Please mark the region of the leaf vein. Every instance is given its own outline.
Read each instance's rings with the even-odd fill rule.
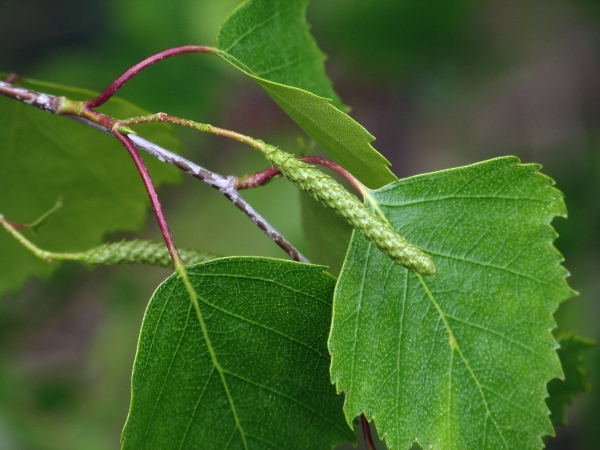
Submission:
[[[363,296],[361,294],[359,297],[359,302],[357,306],[356,319],[356,325],[357,326],[353,327],[354,331],[354,335],[352,341],[352,348],[351,352],[352,358],[352,368],[351,372],[352,376],[350,390],[352,389],[354,382],[354,376],[356,365],[356,347],[358,340],[358,332],[360,320],[360,314]],[[359,292],[363,292],[366,276],[366,272],[373,247],[373,245],[369,242],[368,250],[366,257],[366,262],[363,267],[364,267],[361,279]]]
[[[183,340],[187,326],[190,317],[191,309],[191,303],[188,309],[188,313],[186,318],[186,322],[185,326],[181,330],[181,335],[178,342],[176,347],[172,354],[168,368],[165,372],[159,393],[156,397],[156,400],[152,412],[151,416],[148,422],[148,426],[146,430],[142,444],[144,444],[152,427],[149,425],[151,425],[157,410],[159,402],[161,398],[168,378],[169,378],[174,361],[178,353],[177,349],[179,349]]]
[[[481,325],[470,322],[456,317],[448,314],[446,314],[446,317],[458,322],[489,333],[493,335],[497,336],[529,352],[540,360],[544,360],[546,358],[544,356],[538,353],[532,348],[501,333]]]
[[[191,283],[188,276],[187,267],[178,267],[178,273],[182,282],[187,290],[190,298],[190,304],[194,307],[203,336],[206,345],[210,355],[213,366],[218,372],[233,415],[236,427],[239,431],[243,442],[244,449],[248,450],[248,446],[244,430],[239,417],[226,379],[225,378],[223,369],[218,361],[217,356],[211,343],[207,328],[203,318],[199,303],[199,297]]]
[[[495,265],[490,263],[484,262],[444,253],[435,252],[425,249],[430,255],[434,255],[440,257],[461,261],[475,265],[477,265],[494,269],[504,271],[513,275],[529,279],[541,285],[547,286],[555,289],[559,289],[555,286],[552,286],[551,283],[538,279],[528,274],[517,271],[504,266]]]
[[[255,72],[258,77],[264,78],[264,76],[284,69],[289,67],[303,62],[312,59],[312,55],[308,55],[303,57],[295,59],[280,65],[272,67],[267,70],[260,72]]]
[[[216,278],[220,277],[229,278],[236,278],[253,281],[260,281],[278,286],[288,291],[305,296],[324,304],[331,307],[331,303],[325,301],[318,297],[318,295],[309,293],[298,289],[294,289],[291,287],[275,280],[257,277],[241,275],[235,275],[224,273],[220,274],[216,273],[211,273],[207,274],[201,273],[203,274],[194,274],[191,276],[195,278],[208,277],[212,277]]]
[[[497,423],[493,416],[488,404],[483,388],[479,380],[462,351],[457,340],[452,331],[452,329],[446,318],[446,315],[438,303],[421,275],[417,274],[416,275],[419,279],[421,284],[425,290],[431,302],[437,311],[448,333],[451,345],[459,355],[475,384],[480,395],[487,414],[490,418],[503,443],[505,448],[509,448],[508,444]]]
[[[496,167],[492,165],[492,166],[488,167],[484,170],[477,173],[464,182],[463,184],[454,191],[454,194],[456,194],[461,191],[462,191],[468,186],[477,181],[485,176],[489,173],[494,171],[497,169]]]
[[[225,373],[257,387],[273,393],[294,403],[302,407],[308,411],[322,418],[326,422],[340,430],[346,431],[339,424],[333,421],[327,416],[310,406],[293,397],[286,394],[271,387],[257,383],[238,374],[225,370],[224,369],[224,373]]]
[[[527,415],[531,417],[532,420],[539,422],[539,417],[537,417],[535,413],[525,408],[520,404],[502,395],[498,392],[484,386],[483,388],[490,393],[494,395],[503,401],[511,405],[511,407],[519,410]]]
[[[181,440],[181,443],[178,449],[182,449],[189,433],[194,417],[206,390],[206,389],[209,384],[215,369],[213,365],[213,367],[207,378],[205,385],[204,385],[192,412],[189,419],[187,426]]]
[[[239,315],[227,310],[207,301],[207,300],[203,298],[199,298],[200,301],[205,304],[229,316],[234,317],[238,319],[253,325],[271,332],[303,346],[316,353],[320,356],[324,358],[328,359],[328,355],[325,354],[316,348],[313,347],[307,343],[301,341],[280,331],[249,319],[249,318]]]
[[[235,46],[257,30],[265,26],[279,17],[284,16],[288,13],[294,9],[294,5],[276,12],[273,15],[266,17],[266,19],[258,23],[252,27],[244,33],[240,34],[238,38],[231,43],[224,51],[228,52]]]
[[[527,201],[539,203],[545,206],[547,205],[547,200],[542,199],[518,196],[501,196],[485,194],[479,195],[453,195],[449,195],[436,197],[424,198],[403,202],[394,203],[388,202],[378,202],[379,206],[394,208],[398,208],[415,205],[455,199],[477,199],[498,200]]]

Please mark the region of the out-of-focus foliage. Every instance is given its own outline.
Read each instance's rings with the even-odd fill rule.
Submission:
[[[0,214],[17,222],[31,223],[44,214],[60,198],[63,206],[39,227],[36,244],[57,251],[76,251],[100,244],[107,233],[122,230],[140,230],[145,220],[148,202],[146,192],[128,156],[117,141],[89,127],[83,127],[75,122],[53,116],[3,96],[0,103]],[[19,243],[5,232],[0,237],[0,297],[7,291],[17,292],[28,277],[49,275],[56,267],[38,259],[28,252],[24,252]],[[182,175],[179,171],[154,159],[147,164],[156,186],[179,181]],[[21,86],[71,98],[94,98],[94,93],[28,81]],[[105,111],[115,117],[129,117],[146,114],[144,110],[118,98],[113,98],[107,103]],[[179,145],[171,127],[162,124],[147,135],[151,141],[178,151]]]
[[[557,352],[562,364],[564,375],[564,379],[553,379],[548,384],[548,389],[549,397],[546,401],[551,412],[551,419],[554,425],[566,425],[566,409],[572,402],[574,397],[582,392],[590,389],[586,375],[586,371],[583,365],[583,361],[585,354],[595,346],[595,343],[588,340],[577,337],[572,334],[566,334],[560,336],[558,340],[560,347]]]
[[[397,179],[388,168],[388,161],[369,145],[373,138],[365,129],[342,111],[344,109],[323,70],[323,56],[308,31],[305,15],[307,0],[254,0],[246,3],[232,13],[222,25],[217,36],[217,46],[220,55],[234,66],[251,77],[268,92],[272,99],[335,160],[368,186],[377,188]]]

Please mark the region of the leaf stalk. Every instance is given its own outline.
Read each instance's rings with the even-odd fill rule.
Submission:
[[[210,47],[193,45],[187,45],[168,49],[152,55],[131,67],[127,70],[112,83],[98,96],[85,102],[85,105],[89,108],[95,108],[102,105],[107,101],[128,81],[144,69],[157,62],[170,57],[188,53],[202,53],[215,54],[215,50]]]
[[[166,245],[174,265],[176,268],[184,263],[178,252],[163,211],[154,185],[147,169],[137,149],[129,137],[123,134],[119,130],[120,124],[117,122],[113,127],[113,132],[115,136],[123,145],[127,150],[135,165],[146,189],[148,195]]]

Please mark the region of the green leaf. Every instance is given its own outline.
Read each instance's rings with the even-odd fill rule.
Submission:
[[[77,251],[98,245],[105,234],[119,230],[140,230],[145,222],[148,206],[147,195],[139,176],[125,149],[112,137],[64,117],[53,116],[26,104],[2,97],[0,103],[0,213],[16,222],[31,223],[55,204],[58,198],[63,198],[64,206],[47,219],[31,238],[40,247],[54,251]],[[30,275],[49,275],[55,266],[38,260],[2,230],[0,237],[0,295],[7,290],[16,291]],[[145,159],[155,184],[172,183],[180,179],[179,171],[150,157]],[[30,81],[23,86],[67,97],[91,98],[96,95],[91,92]],[[160,145],[173,149],[178,147],[171,127],[160,125],[144,131],[144,137]],[[102,110],[115,117],[122,118],[145,114],[143,110],[121,99],[113,99]]]
[[[324,272],[322,267],[265,258],[236,257],[220,259],[187,268],[187,273],[170,277],[158,288],[149,305],[143,322],[132,380],[132,404],[123,435],[123,448],[282,449],[330,449],[333,445],[354,440],[354,434],[345,422],[342,411],[343,396],[337,396],[328,376],[329,360],[326,345],[335,280]]]
[[[589,389],[589,385],[586,378],[587,374],[583,364],[583,356],[590,350],[595,347],[595,343],[589,340],[570,334],[559,336],[558,340],[560,347],[557,352],[560,359],[564,374],[564,379],[553,379],[548,384],[548,389],[549,397],[546,401],[551,412],[551,420],[554,425],[566,425],[566,408],[572,401],[574,396]]]
[[[416,441],[424,448],[451,449],[542,448],[541,436],[553,433],[545,402],[547,381],[562,374],[551,329],[555,326],[552,315],[559,303],[573,294],[565,279],[568,273],[560,264],[562,257],[550,243],[557,237],[549,222],[556,216],[567,215],[561,192],[552,187],[553,180],[539,173],[539,165],[522,165],[516,157],[504,157],[465,167],[407,178],[372,193],[378,207],[389,219],[392,225],[411,242],[432,255],[438,269],[434,276],[420,276],[396,264],[355,232],[335,293],[332,329],[329,344],[332,360],[331,376],[339,391],[346,392],[345,414],[348,421],[364,412],[367,418],[374,419],[379,433],[392,449],[407,449]]]
[[[342,105],[324,71],[323,56],[309,32],[305,18],[306,0],[248,0],[238,7],[223,23],[216,39],[217,51],[219,55],[260,84],[279,106],[339,163],[369,186],[378,188],[397,179],[388,168],[389,162],[369,144],[375,139],[368,131],[341,110]]]

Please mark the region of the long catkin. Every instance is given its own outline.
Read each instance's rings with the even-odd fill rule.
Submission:
[[[356,197],[349,192],[335,180],[312,166],[285,152],[271,145],[266,145],[264,151],[266,158],[287,178],[293,183],[310,194],[315,199],[327,207],[333,210],[393,260],[405,267],[420,274],[433,275],[436,270],[435,264],[429,255],[419,248],[413,245],[400,235],[383,219],[371,211]]]

